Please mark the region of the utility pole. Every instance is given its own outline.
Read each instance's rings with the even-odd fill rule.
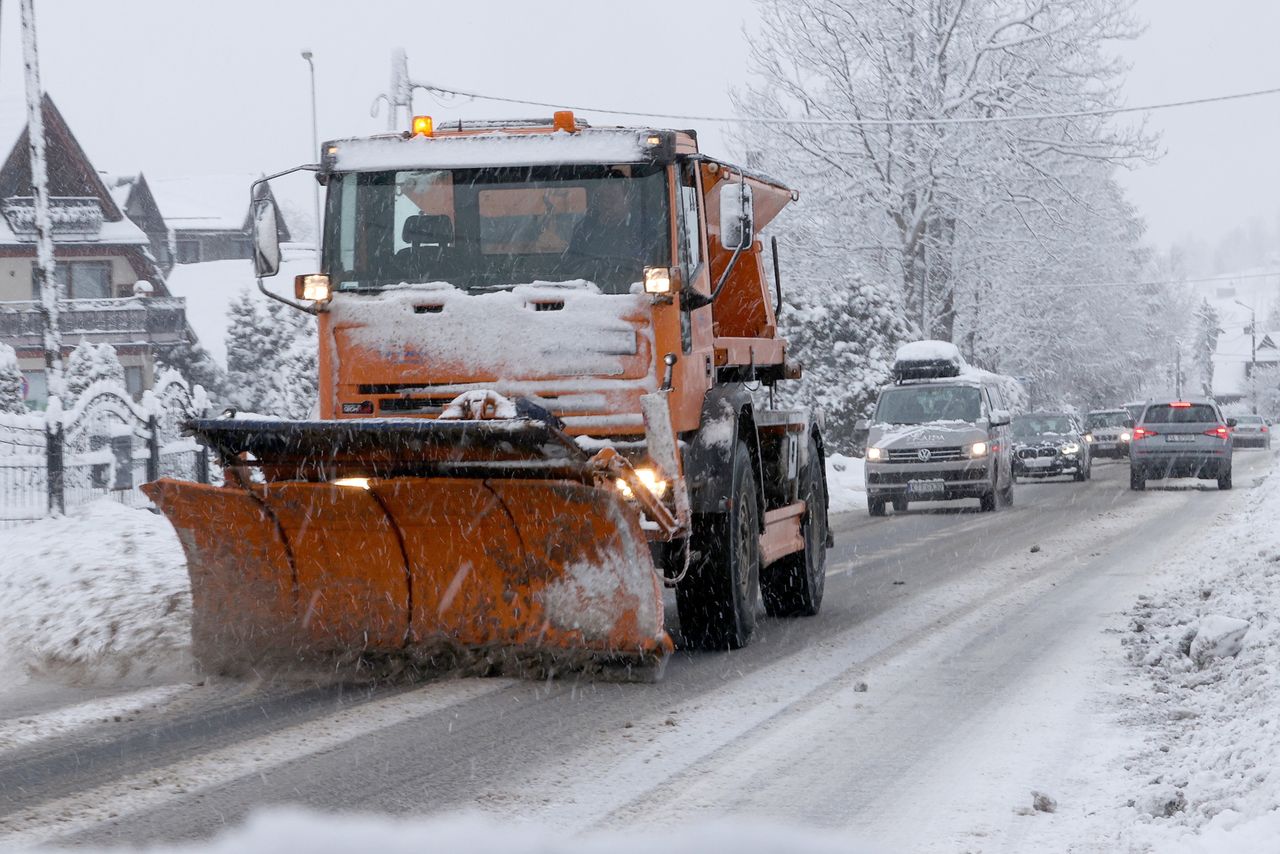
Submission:
[[[36,31],[33,0],[21,0],[21,18],[27,104],[29,153],[34,203],[34,220],[36,235],[36,262],[33,268],[33,289],[38,291],[48,394],[46,414],[48,508],[51,515],[62,515],[65,509],[63,484],[62,399],[65,391],[62,366],[58,287],[54,274],[54,254],[45,157],[45,142],[42,107],[43,91],[40,83]]]
[[[312,156],[318,158],[319,154],[316,85],[313,54],[310,49],[304,49],[301,53],[302,58],[307,62],[310,70],[310,83],[312,130],[313,143],[312,148]],[[320,270],[322,261],[321,254],[322,225],[320,199],[320,186],[318,182],[313,182],[315,230],[315,251],[316,269]]]

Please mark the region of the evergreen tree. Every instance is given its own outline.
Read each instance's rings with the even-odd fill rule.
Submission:
[[[226,397],[228,402],[237,408],[252,411],[264,410],[269,390],[273,384],[273,374],[282,348],[280,331],[272,328],[272,318],[267,312],[260,309],[257,301],[248,289],[244,289],[232,302],[228,310],[227,351],[227,378]]]
[[[896,347],[910,338],[910,330],[904,318],[893,287],[856,276],[792,289],[779,322],[788,341],[790,354],[804,366],[800,382],[789,383],[785,398],[790,404],[821,408],[825,416],[824,436],[830,449],[848,454],[855,450],[854,422],[866,416],[875,402],[879,387],[888,381]]]
[[[23,378],[19,368],[15,350],[6,344],[0,343],[0,413],[17,414],[24,414],[28,412],[22,393]]]
[[[97,345],[83,339],[69,356],[65,367],[66,405],[73,405],[80,395],[92,385],[100,381],[112,381],[123,392],[126,386],[124,371],[113,346],[105,343]]]
[[[174,369],[191,385],[201,385],[216,404],[223,404],[227,397],[227,372],[199,343],[182,342],[177,344],[164,346],[157,349],[157,356],[161,367]]]
[[[1202,301],[1195,314],[1195,334],[1193,348],[1193,360],[1199,370],[1202,393],[1210,398],[1213,393],[1213,376],[1214,372],[1213,357],[1216,352],[1219,335],[1221,332],[1219,315],[1206,299]]]

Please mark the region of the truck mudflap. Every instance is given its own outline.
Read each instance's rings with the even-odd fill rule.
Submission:
[[[470,442],[466,452],[448,455],[464,476],[450,476],[440,457],[427,461],[425,476],[410,473],[330,480],[269,480],[217,487],[163,478],[142,488],[175,527],[187,558],[192,590],[193,655],[206,671],[238,674],[337,661],[377,670],[385,667],[534,675],[590,670],[643,681],[658,678],[673,645],[663,625],[662,587],[635,509],[627,505],[614,486],[568,476],[537,476],[536,453],[517,460],[512,448],[536,446],[505,429],[491,456],[481,452],[484,442]],[[295,438],[287,459],[259,458],[267,469],[307,468],[323,458],[325,468],[347,469],[352,461],[341,429],[281,424],[254,434],[260,452],[284,431]],[[558,473],[571,473],[585,458],[557,452],[550,461]],[[385,445],[375,456],[384,468],[401,469],[404,459]],[[512,476],[484,476],[484,465],[495,457]],[[208,439],[229,443],[228,432],[211,427]],[[421,422],[411,430],[418,439],[435,431]],[[361,428],[359,446],[371,438]]]

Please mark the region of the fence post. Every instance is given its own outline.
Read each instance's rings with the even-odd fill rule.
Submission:
[[[160,442],[157,416],[153,413],[148,416],[147,422],[148,432],[148,447],[149,453],[147,465],[147,482],[153,482],[159,479],[160,473]]]
[[[59,516],[65,515],[63,426],[60,419],[46,426],[46,481],[48,496],[48,511],[50,515]]]

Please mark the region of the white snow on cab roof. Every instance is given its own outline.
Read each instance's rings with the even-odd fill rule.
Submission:
[[[498,132],[470,136],[444,137],[384,137],[335,141],[327,145],[325,150],[333,150],[334,169],[338,171],[365,171],[418,168],[477,168],[512,165],[529,166],[570,163],[607,165],[639,162],[645,159],[648,133],[629,129],[583,129],[575,133],[564,132],[515,134]]]

